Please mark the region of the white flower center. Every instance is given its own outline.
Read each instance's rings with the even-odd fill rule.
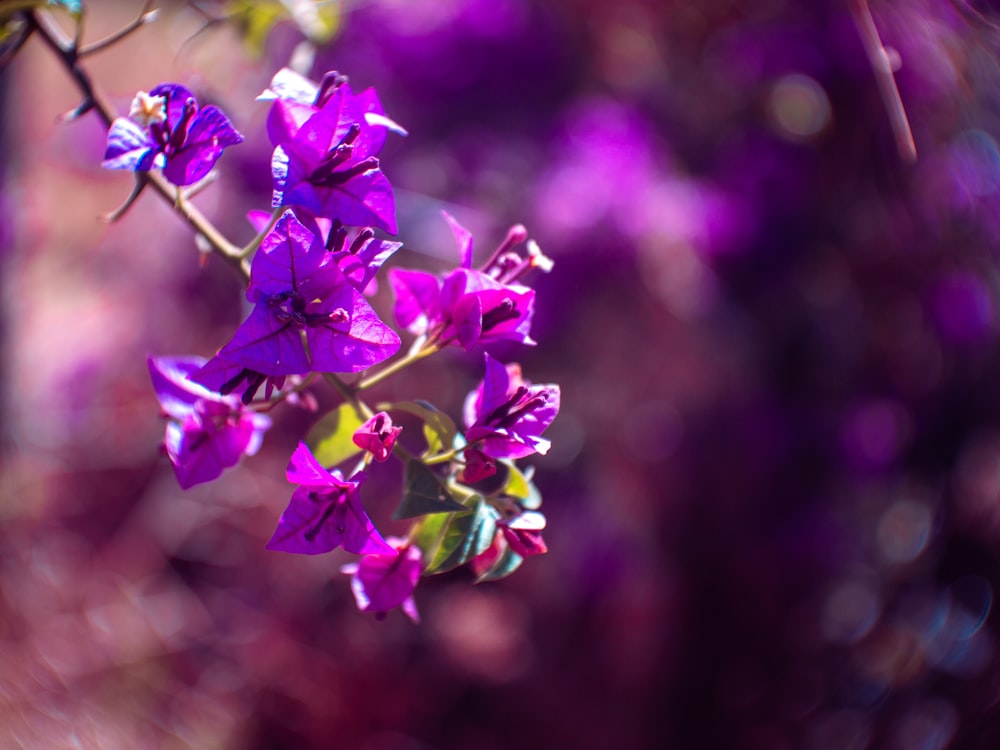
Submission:
[[[152,123],[164,122],[167,117],[165,102],[165,97],[159,96],[151,96],[146,92],[140,90],[130,104],[129,119],[147,128]]]

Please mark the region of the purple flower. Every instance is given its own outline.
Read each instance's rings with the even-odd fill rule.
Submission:
[[[168,420],[165,437],[165,446],[179,483],[184,489],[217,478],[223,470],[236,464],[242,455],[253,455],[258,451],[265,431],[271,426],[268,416],[243,409],[238,399],[219,395],[191,381],[188,377],[204,364],[204,359],[196,357],[148,357],[148,366],[154,389],[161,407]]]
[[[380,619],[390,610],[399,606],[412,621],[419,623],[420,619],[413,596],[423,566],[421,550],[398,538],[390,537],[387,541],[395,550],[390,554],[367,554],[356,563],[342,566],[341,571],[352,576],[351,587],[359,610],[375,612]]]
[[[556,417],[560,404],[560,388],[556,385],[533,385],[522,378],[520,367],[516,364],[505,365],[485,354],[486,371],[483,383],[467,397],[464,407],[464,419],[467,427],[466,438],[471,450],[477,450],[486,456],[494,458],[520,458],[536,453],[546,454],[550,446],[549,441],[540,436]]]
[[[383,553],[393,551],[375,528],[359,500],[358,487],[365,474],[360,473],[345,481],[339,471],[329,472],[321,466],[304,443],[300,443],[290,460],[287,470],[287,481],[300,485],[294,492],[286,509],[279,520],[278,526],[265,548],[273,550],[313,555],[331,551],[339,546],[356,554]]]
[[[359,427],[355,432],[352,438],[354,443],[363,450],[370,452],[375,460],[381,462],[387,460],[403,427],[393,425],[391,418],[386,412],[379,412]]]
[[[189,90],[178,84],[163,83],[147,93],[139,92],[133,101],[129,118],[115,118],[108,133],[106,150],[102,164],[104,168],[140,171],[161,168],[166,179],[173,184],[180,186],[194,183],[206,176],[221,155],[225,147],[241,143],[244,137],[235,130],[226,116],[215,106],[199,108],[196,100]]]
[[[258,101],[282,101],[282,106],[274,106],[268,115],[267,128],[272,144],[276,146],[284,144],[293,138],[296,131],[314,114],[328,102],[332,94],[339,88],[347,85],[347,77],[335,71],[327,71],[319,85],[288,68],[282,68],[273,78],[268,88],[257,97]],[[404,136],[408,133],[398,124],[386,116],[374,88],[368,88],[355,97],[363,112],[365,124],[373,128],[369,138],[384,140],[386,129]],[[382,143],[377,142],[374,151],[380,150]]]
[[[330,220],[300,212],[295,215],[311,232],[324,239],[325,246],[332,255],[349,283],[370,297],[378,288],[374,277],[383,264],[401,247],[402,243],[375,238],[373,229],[369,227],[346,228],[339,220]],[[246,215],[254,229],[260,233],[270,222],[270,212],[252,211]]]
[[[535,291],[513,282],[529,268],[548,269],[550,261],[541,254],[533,243],[529,243],[528,258],[523,258],[511,249],[526,239],[526,230],[519,225],[512,228],[483,271],[471,269],[472,238],[470,233],[445,212],[444,217],[450,224],[459,247],[460,266],[442,279],[427,272],[392,268],[389,276],[396,298],[394,313],[399,324],[411,333],[447,341],[454,340],[469,350],[476,345],[505,340],[534,344],[529,334],[534,307]]]
[[[214,384],[229,372],[235,377],[251,377],[262,382],[262,376],[277,376],[321,372],[357,372],[386,359],[397,351],[400,342],[397,334],[384,324],[361,293],[346,278],[333,254],[327,252],[319,238],[300,223],[291,211],[286,211],[264,240],[252,263],[247,298],[256,305],[231,340],[199,375]]]
[[[375,226],[394,234],[397,230],[394,199],[391,186],[381,171],[377,155],[385,141],[387,128],[400,129],[385,116],[374,90],[369,89],[355,96],[343,76],[329,72],[316,90],[312,103],[308,101],[312,83],[283,70],[262,97],[275,99],[267,124],[269,135],[275,147],[272,157],[273,206],[298,206],[312,215],[339,219],[344,225]]]

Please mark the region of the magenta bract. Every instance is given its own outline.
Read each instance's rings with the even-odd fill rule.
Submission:
[[[466,438],[471,450],[475,449],[492,458],[520,458],[536,453],[545,454],[550,446],[549,440],[539,437],[558,414],[560,403],[560,390],[558,385],[533,385],[522,377],[519,364],[505,365],[485,354],[486,372],[483,383],[467,396],[464,409],[464,419],[467,427]]]
[[[264,240],[252,263],[247,298],[256,305],[233,337],[218,353],[215,369],[240,367],[266,377],[319,372],[357,372],[383,361],[397,351],[400,343],[398,335],[382,322],[360,291],[348,281],[333,254],[327,252],[320,239],[299,222],[291,211],[287,210]]]
[[[442,279],[424,271],[392,269],[388,276],[396,296],[394,313],[399,325],[415,335],[433,335],[440,339],[453,341],[467,349],[497,341],[512,341],[533,345],[530,333],[535,297],[534,290],[518,284],[504,282],[496,276],[471,268],[472,248],[472,235],[448,214],[444,214],[456,237],[461,265]]]
[[[304,443],[300,443],[290,460],[287,472],[287,481],[300,485],[294,492],[266,549],[313,555],[331,551],[339,546],[356,554],[387,552],[392,550],[378,532],[361,504],[358,488],[365,475],[360,473],[346,481],[337,470],[330,472],[321,466]]]
[[[399,435],[402,430],[401,426],[394,426],[390,416],[385,412],[379,412],[367,421],[356,430],[352,438],[354,443],[359,447],[371,453],[375,460],[381,462],[388,459]]]
[[[268,416],[245,410],[235,397],[221,396],[190,380],[190,376],[204,364],[204,359],[196,357],[148,357],[148,367],[157,398],[168,420],[165,437],[166,452],[180,484],[184,489],[217,478],[223,470],[235,465],[242,455],[253,455],[259,450],[264,433],[272,424]]]
[[[313,102],[307,102],[313,84],[287,70],[277,75],[263,97],[276,99],[268,118],[268,133],[275,147],[272,157],[273,206],[299,206],[311,214],[340,220],[344,225],[375,226],[394,234],[397,230],[394,199],[391,186],[381,171],[377,155],[385,141],[387,129],[402,130],[385,117],[375,92],[370,89],[355,96],[343,76],[330,72],[316,89]]]
[[[419,622],[419,616],[413,596],[423,567],[421,550],[417,547],[407,544],[404,540],[390,537],[387,541],[394,549],[393,553],[364,555],[357,563],[342,566],[341,571],[352,576],[350,585],[360,611],[370,611],[382,616],[398,605],[413,622]]]

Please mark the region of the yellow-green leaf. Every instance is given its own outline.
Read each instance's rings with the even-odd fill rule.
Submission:
[[[236,27],[243,39],[245,47],[251,56],[258,57],[262,55],[268,35],[277,24],[288,17],[288,12],[282,3],[271,0],[252,2],[248,0],[229,0],[225,6],[225,17]]]
[[[536,510],[540,507],[542,499],[537,487],[532,481],[533,467],[529,467],[526,471],[522,472],[512,461],[503,461],[508,470],[508,477],[503,493],[517,499],[524,508],[530,510]]]
[[[309,432],[305,441],[321,465],[329,467],[336,465],[361,452],[360,448],[353,442],[353,435],[362,423],[352,406],[346,402],[321,419]]]
[[[466,500],[465,509],[472,512],[427,517],[422,522],[415,541],[422,549],[426,566],[423,574],[430,575],[449,571],[483,553],[491,544],[496,532],[497,512],[478,495],[473,494]]]

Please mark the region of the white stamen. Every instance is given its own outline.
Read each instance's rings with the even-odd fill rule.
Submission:
[[[130,104],[129,119],[147,128],[150,124],[164,122],[167,118],[165,97],[159,96],[151,96],[146,92],[140,90]]]

